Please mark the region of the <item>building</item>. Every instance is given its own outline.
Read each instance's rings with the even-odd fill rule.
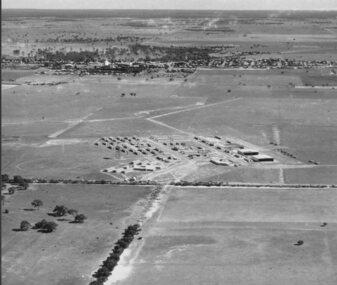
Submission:
[[[226,159],[218,158],[213,158],[209,161],[212,162],[214,164],[219,165],[228,166],[229,164],[227,160]]]
[[[259,153],[258,151],[251,149],[241,149],[237,151],[238,154],[243,155],[258,155]]]
[[[267,155],[261,154],[257,155],[252,156],[252,160],[256,162],[270,162],[274,161],[274,158]]]

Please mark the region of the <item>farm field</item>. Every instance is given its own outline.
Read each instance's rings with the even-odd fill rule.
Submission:
[[[241,284],[304,284],[335,284],[336,280],[337,248],[335,242],[337,237],[336,216],[336,208],[337,196],[334,190],[307,189],[303,190],[285,189],[281,190],[261,189],[219,189],[204,188],[186,189],[172,188],[165,206],[159,210],[143,233],[144,241],[135,248],[136,256],[130,256],[130,261],[122,265],[128,273],[120,276],[119,284],[181,284],[185,283],[202,284],[222,284],[226,283]],[[299,240],[304,241],[301,246],[294,245]],[[327,227],[321,227],[323,222],[327,223]]]
[[[141,213],[140,203],[144,203],[151,189],[150,187],[137,187],[102,185],[33,185],[27,191],[18,191],[13,195],[6,198],[5,206],[9,210],[9,214],[2,214],[2,283],[16,285],[25,284],[29,285],[48,284],[54,285],[69,284],[77,285],[90,283],[92,279],[91,275],[106,257],[123,230],[130,224],[135,223]],[[38,232],[32,229],[26,232],[17,231],[22,220],[26,220],[33,224],[43,219],[56,222],[58,226],[55,232],[48,234]],[[48,215],[56,205],[64,205],[71,209],[75,209],[89,217],[83,224],[70,223],[74,218],[68,215],[59,219]],[[30,203],[35,199],[41,199],[43,203],[39,210],[33,208]]]

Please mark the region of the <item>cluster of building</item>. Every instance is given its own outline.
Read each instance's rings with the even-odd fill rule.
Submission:
[[[120,136],[116,137],[103,137],[94,143],[94,145],[99,146],[99,145],[104,146],[113,151],[114,151],[118,159],[123,154],[127,155],[131,154],[136,155],[146,156],[146,159],[132,161],[127,164],[117,167],[111,167],[103,170],[103,172],[116,173],[126,174],[126,173],[134,171],[155,171],[160,170],[172,163],[178,161],[177,157],[156,145],[153,141],[135,136],[129,137],[123,137]]]
[[[163,153],[160,149],[156,148],[149,143],[142,140],[138,137],[135,136],[131,137],[121,137],[117,136],[119,137],[105,137],[101,138],[97,141],[94,144],[98,146],[100,144],[107,147],[108,149],[115,150],[118,152],[122,153],[138,155],[142,154],[145,155],[157,155]]]
[[[203,160],[206,159],[215,164],[220,165],[236,166],[253,162],[260,162],[273,161],[274,159],[267,155],[258,153],[259,151],[246,148],[241,144],[228,140],[224,140],[218,136],[213,137],[195,136],[194,138],[183,136],[174,135],[170,136],[152,136],[151,139],[161,144],[165,147],[188,159],[199,159]]]
[[[103,137],[93,143],[97,146],[101,145],[113,151],[119,159],[123,152],[129,159],[131,155],[140,155],[141,159],[131,161],[104,169],[103,172],[121,174],[127,174],[138,171],[153,172],[161,170],[175,164],[179,161],[191,159],[196,159],[202,161],[208,161],[216,165],[229,166],[236,166],[258,162],[273,162],[274,158],[265,154],[262,154],[257,150],[245,147],[241,142],[239,143],[228,139],[224,139],[218,136],[213,137],[195,136],[172,135],[170,136],[152,136],[148,138],[133,136]]]
[[[132,161],[127,164],[124,164],[117,167],[110,167],[103,170],[103,172],[114,173],[125,174],[136,171],[147,171],[152,172],[160,170],[164,168],[165,167],[162,163],[155,161],[147,159],[142,159],[144,160],[138,160]]]
[[[213,59],[209,62],[208,67],[219,68],[243,68],[266,69],[289,69],[306,68],[323,67],[327,67],[332,68],[337,66],[337,61],[313,60],[297,60],[277,58],[266,58],[260,59],[248,58],[240,55],[233,55],[222,58]]]
[[[165,148],[169,148],[171,151],[181,155],[184,157],[191,159],[201,157],[207,157],[209,150],[205,149],[200,146],[198,146],[190,141],[190,138],[182,136],[174,135],[170,136],[156,136],[150,137],[154,140],[165,147]]]
[[[167,163],[177,160],[177,157],[167,152],[158,146],[154,144],[151,140],[149,140],[135,136],[131,137],[123,137],[117,136],[119,137],[104,137],[100,139],[94,143],[97,147],[100,144],[107,147],[109,149],[114,150],[118,153],[132,154],[135,155],[151,156],[160,161]]]
[[[193,139],[202,143],[217,151],[211,153],[213,155],[210,160],[213,164],[220,165],[229,165],[236,166],[247,163],[256,162],[271,162],[275,160],[271,157],[264,154],[260,154],[258,150],[246,148],[241,144],[236,143],[229,140],[222,140],[222,138],[218,136],[211,138],[197,136]]]

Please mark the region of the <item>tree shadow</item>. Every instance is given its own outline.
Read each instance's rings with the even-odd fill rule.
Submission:
[[[20,232],[23,231],[19,228],[14,228],[16,229],[12,229],[12,231],[16,232]]]
[[[51,212],[52,213],[47,213],[48,216],[57,217],[59,216],[55,213]]]
[[[76,224],[80,224],[80,222],[75,221],[71,221],[68,223]]]
[[[53,232],[46,230],[42,229],[38,229],[40,230],[37,230],[37,232],[46,234],[51,233]]]
[[[26,208],[22,210],[26,211],[35,211],[35,209],[31,208]]]
[[[64,218],[60,218],[58,219],[56,220],[58,221],[62,221],[60,222],[65,221],[70,221],[70,219]]]

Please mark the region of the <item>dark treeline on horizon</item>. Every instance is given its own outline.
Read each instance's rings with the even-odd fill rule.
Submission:
[[[214,18],[238,17],[241,18],[268,18],[273,17],[277,18],[290,19],[316,18],[323,19],[329,17],[337,17],[337,11],[288,11],[266,10],[255,11],[253,10],[200,10],[158,10],[112,9],[42,9],[2,9],[1,15],[3,20],[14,20],[23,17],[27,18],[44,17],[49,17],[60,18],[66,20],[86,18],[110,18],[108,17],[119,18],[127,17],[134,18],[164,18],[168,17],[173,18]]]

